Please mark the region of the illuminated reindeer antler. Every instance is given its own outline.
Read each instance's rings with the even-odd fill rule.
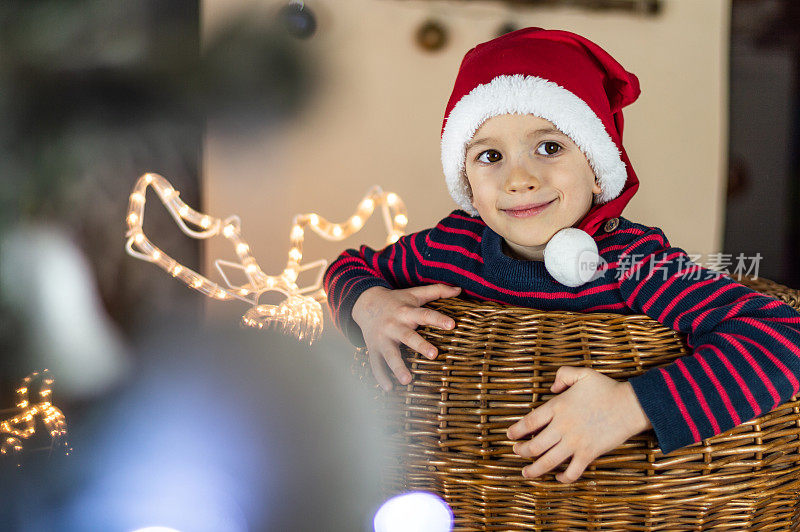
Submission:
[[[324,258],[301,265],[303,239],[307,226],[327,240],[340,241],[359,231],[377,206],[381,206],[388,235],[387,245],[394,242],[401,236],[408,221],[404,204],[395,193],[386,193],[378,186],[373,186],[359,204],[357,211],[344,223],[333,223],[313,213],[294,216],[290,236],[291,247],[286,267],[280,275],[272,276],[265,274],[258,265],[248,245],[241,237],[240,219],[234,215],[223,220],[195,211],[179,199],[179,194],[166,179],[155,173],[146,173],[139,178],[130,196],[127,222],[128,226],[126,248],[130,255],[155,264],[193,288],[217,300],[239,299],[253,305],[243,316],[243,322],[249,326],[261,328],[265,325],[276,325],[302,339],[306,337],[311,344],[321,333],[323,324],[321,303],[325,303],[326,295],[322,286],[322,278],[328,263]],[[146,188],[151,185],[182,231],[191,238],[206,239],[221,234],[233,244],[239,263],[217,259],[214,264],[228,287],[223,287],[177,262],[151,243],[142,231]],[[299,288],[295,282],[300,272],[319,267],[317,279],[312,286]],[[233,285],[225,274],[223,266],[242,270],[249,281],[245,285]],[[259,304],[259,296],[269,291],[281,292],[286,298],[278,305]],[[195,230],[187,226],[187,222],[200,229]]]

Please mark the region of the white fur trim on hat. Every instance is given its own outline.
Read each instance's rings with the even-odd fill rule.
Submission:
[[[534,76],[516,74],[496,76],[491,82],[476,86],[455,105],[447,118],[441,141],[441,160],[449,192],[458,205],[473,216],[478,214],[470,200],[469,187],[464,170],[466,145],[481,125],[489,118],[504,114],[532,114],[550,121],[561,131],[572,139],[585,155],[599,182],[602,192],[597,197],[597,203],[604,203],[618,196],[627,180],[627,173],[618,148],[606,130],[602,122],[587,103],[568,90],[551,81]]]

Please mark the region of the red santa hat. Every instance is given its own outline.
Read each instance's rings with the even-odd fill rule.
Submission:
[[[465,172],[465,148],[479,127],[489,118],[504,114],[532,114],[550,121],[582,150],[602,189],[589,211],[576,226],[557,232],[545,248],[545,265],[554,278],[569,286],[577,286],[589,280],[594,272],[586,269],[587,250],[598,252],[592,236],[607,219],[618,217],[638,187],[638,181],[622,144],[623,121],[622,108],[635,101],[640,93],[638,78],[626,70],[612,57],[596,44],[581,36],[567,31],[524,28],[478,45],[469,51],[463,59],[446,109],[441,138],[441,160],[449,192],[458,205],[473,216],[479,215],[471,203],[471,195]]]

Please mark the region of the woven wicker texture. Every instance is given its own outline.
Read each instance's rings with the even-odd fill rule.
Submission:
[[[457,326],[449,332],[422,326],[420,333],[440,350],[439,358],[432,361],[408,350],[403,351],[414,379],[408,386],[399,386],[376,402],[383,411],[391,433],[389,444],[399,458],[386,466],[385,484],[389,493],[417,490],[433,491],[443,497],[454,511],[456,530],[725,530],[800,530],[800,401],[797,396],[770,412],[714,437],[663,456],[652,429],[640,434],[592,462],[577,482],[564,485],[553,478],[556,472],[565,470],[568,462],[534,480],[523,479],[520,468],[531,462],[514,454],[505,433],[507,427],[554,395],[548,390],[560,365],[586,366],[622,381],[689,353],[684,336],[645,316],[604,313],[549,312],[448,298],[428,305],[454,318]],[[800,292],[765,279],[737,278],[741,283],[783,301],[800,310]],[[363,348],[356,353],[357,369],[366,382],[374,385]]]

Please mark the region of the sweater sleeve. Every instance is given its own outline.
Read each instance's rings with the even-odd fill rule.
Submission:
[[[326,269],[323,282],[330,314],[337,328],[357,347],[366,346],[359,326],[352,318],[352,309],[356,301],[366,289],[376,286],[382,286],[390,289],[411,287],[425,284],[419,274],[420,257],[426,250],[426,236],[430,229],[401,237],[397,242],[377,251],[363,244],[359,249],[347,249]]]
[[[797,394],[800,374],[800,314],[787,304],[746,287],[727,276],[693,263],[683,249],[672,247],[660,228],[651,228],[623,250],[616,271],[621,295],[631,309],[687,335],[687,343],[693,352],[663,367],[652,369],[629,380],[644,411],[652,424],[662,450],[665,454],[718,434],[768,412]]]

